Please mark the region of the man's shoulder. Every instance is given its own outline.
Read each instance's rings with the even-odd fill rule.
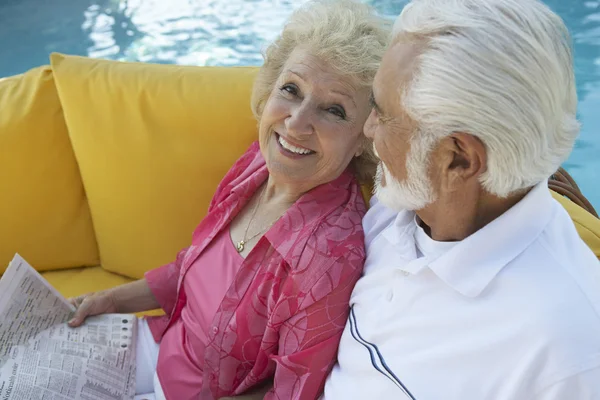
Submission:
[[[537,279],[538,285],[543,284],[548,285],[547,290],[557,287],[561,290],[569,290],[571,294],[571,299],[579,298],[590,303],[600,316],[600,262],[591,250],[581,238],[569,216],[561,207],[557,206],[556,212],[538,239],[525,251],[523,255],[515,260],[517,264],[523,263],[532,266],[532,272],[536,275],[531,279]],[[566,300],[564,296],[559,296],[558,300]]]
[[[545,378],[548,383],[576,374],[584,367],[587,361],[598,363],[600,359],[600,263],[591,251],[579,237],[567,214],[558,210],[537,240],[503,270],[499,276],[497,289],[503,288],[505,303],[512,304],[513,323],[520,325],[518,336],[523,340],[529,340],[546,353]],[[520,299],[516,302],[510,302],[510,297]]]
[[[512,282],[515,290],[522,291],[524,295],[531,296],[533,302],[538,297],[541,315],[556,316],[556,312],[563,307],[579,308],[578,315],[590,311],[589,317],[596,318],[600,324],[600,262],[578,234],[570,218],[558,205],[556,211],[540,235],[518,256],[505,269],[502,274],[508,279],[503,282]],[[565,322],[570,318],[575,316],[563,314],[559,318]]]
[[[561,295],[555,293],[555,297],[546,299],[543,305],[538,304],[537,307],[531,307],[526,319],[521,320],[521,326],[517,331],[516,339],[528,344],[533,349],[529,354],[532,358],[529,366],[534,374],[539,374],[537,385],[538,390],[590,369],[600,367],[600,318],[598,304],[591,304],[590,299],[583,296],[571,296],[569,292]],[[526,362],[526,358],[521,357],[520,362]]]
[[[565,264],[586,264],[598,266],[598,270],[600,270],[600,263],[594,253],[581,237],[571,217],[563,207],[559,203],[555,203],[553,215],[549,222],[540,236],[538,242],[545,247],[546,252],[558,263]]]

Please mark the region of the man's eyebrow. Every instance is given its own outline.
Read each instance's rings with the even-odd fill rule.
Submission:
[[[385,115],[380,107],[375,100],[374,94],[373,91],[371,91],[369,99],[370,106],[376,110],[377,114],[381,115],[381,116]]]

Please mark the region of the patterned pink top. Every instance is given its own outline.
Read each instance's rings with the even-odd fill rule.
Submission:
[[[352,174],[347,170],[332,182],[319,186],[302,196],[264,235],[246,258],[213,318],[204,355],[201,399],[211,399],[240,394],[270,377],[274,377],[274,387],[264,399],[315,399],[321,393],[327,375],[334,364],[338,345],[349,310],[348,303],[351,292],[362,271],[365,255],[361,220],[366,210],[359,186]],[[188,270],[201,253],[222,229],[226,228],[268,176],[268,171],[256,141],[233,166],[221,182],[209,207],[208,214],[195,230],[190,247],[181,251],[174,262],[146,273],[146,281],[167,315],[149,318],[149,326],[157,343],[161,340],[166,330],[178,320],[189,295],[182,284]]]
[[[223,229],[204,250],[189,269],[183,282],[183,289],[188,293],[195,293],[189,297],[181,312],[181,316],[169,328],[162,337],[158,359],[157,372],[164,394],[169,398],[181,400],[188,399],[197,399],[202,388],[202,381],[204,352],[214,316],[224,296],[242,265],[244,259],[236,250],[232,241],[228,229]],[[178,368],[171,368],[174,364]]]

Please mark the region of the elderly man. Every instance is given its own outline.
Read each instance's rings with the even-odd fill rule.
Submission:
[[[546,180],[570,154],[579,129],[575,115],[577,103],[569,35],[560,18],[536,0],[415,0],[407,5],[394,26],[394,38],[373,84],[373,111],[364,129],[381,158],[374,199],[363,222],[368,252],[364,275],[355,287],[351,300],[351,313],[338,350],[338,363],[326,381],[325,399],[503,400],[559,399],[570,400],[600,399],[600,264],[579,237],[567,213],[550,195]]]

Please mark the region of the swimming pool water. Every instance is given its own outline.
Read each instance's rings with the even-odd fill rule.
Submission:
[[[48,63],[48,54],[53,51],[86,56],[121,60],[194,65],[260,65],[262,61],[260,51],[280,30],[284,21],[294,8],[306,0],[167,0],[0,0],[0,77],[21,73],[33,67]],[[579,99],[578,114],[583,125],[580,137],[571,156],[564,166],[574,177],[584,193],[596,207],[600,209],[600,189],[597,185],[600,171],[600,1],[564,0],[548,0],[545,2],[564,19],[574,38],[576,75]],[[391,17],[398,15],[406,0],[366,0],[382,14]]]

